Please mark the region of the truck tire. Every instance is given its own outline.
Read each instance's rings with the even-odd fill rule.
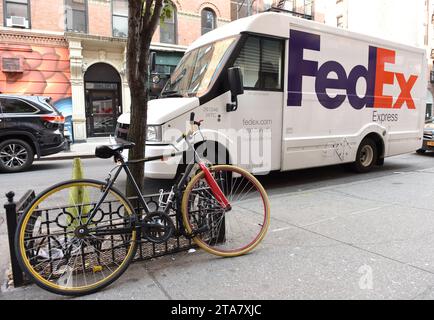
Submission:
[[[422,149],[418,149],[416,152],[417,154],[421,154],[422,155],[426,153],[426,150]]]
[[[18,139],[10,139],[4,141],[0,143],[0,172],[11,173],[23,171],[27,170],[33,163],[35,154],[33,148],[26,142],[22,140]]]
[[[372,139],[366,137],[361,143],[358,149],[356,157],[356,161],[352,165],[352,169],[358,173],[366,173],[372,170],[377,162],[378,158],[378,152],[376,144]]]

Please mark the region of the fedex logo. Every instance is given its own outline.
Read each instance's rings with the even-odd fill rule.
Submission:
[[[395,64],[396,51],[370,46],[368,66],[357,65],[348,74],[342,65],[336,61],[328,61],[321,65],[317,61],[305,60],[304,55],[304,50],[320,51],[321,40],[319,35],[294,30],[290,30],[290,39],[288,93],[288,106],[297,107],[302,106],[302,85],[303,77],[315,77],[315,90],[320,104],[329,109],[335,109],[341,106],[347,97],[351,106],[355,109],[359,110],[363,108],[388,108],[401,109],[405,103],[409,109],[417,109],[411,95],[411,91],[419,76],[412,75],[406,79],[405,74],[385,71],[385,63]],[[394,98],[383,94],[385,85],[393,85],[397,82],[402,92],[394,103]],[[367,84],[366,93],[363,97],[358,96],[356,90],[357,84],[360,78],[365,78]],[[346,95],[340,94],[332,96],[327,94],[327,89],[340,89],[346,91]],[[334,73],[338,76],[330,77],[330,73]]]

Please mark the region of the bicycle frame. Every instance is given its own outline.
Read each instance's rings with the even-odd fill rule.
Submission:
[[[172,208],[173,202],[175,196],[180,197],[181,191],[194,167],[195,164],[199,164],[200,169],[205,173],[205,179],[211,190],[213,195],[222,207],[227,211],[231,209],[229,202],[223,193],[209,170],[186,135],[183,136],[188,146],[186,152],[193,151],[193,159],[187,166],[184,175],[180,176],[172,187],[168,197],[164,211],[165,214],[169,214],[169,212]],[[110,176],[106,179],[107,183],[103,194],[94,208],[93,212],[87,217],[86,227],[89,225],[108,195],[110,189],[114,184],[123,169],[132,184],[135,192],[146,214],[150,213],[149,208],[139,187],[128,166],[129,164],[136,163],[144,163],[157,160],[162,160],[184,154],[184,152],[173,153],[168,156],[159,156],[129,161],[125,162],[123,157],[119,152],[114,158],[120,163],[113,177]],[[133,217],[137,217],[136,213]]]

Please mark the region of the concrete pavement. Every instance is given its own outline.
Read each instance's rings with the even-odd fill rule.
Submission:
[[[272,215],[270,231],[261,245],[252,253],[243,257],[228,259],[216,258],[204,252],[183,253],[146,262],[134,263],[121,278],[105,290],[80,299],[430,299],[434,298],[434,205],[434,155],[421,156],[410,154],[386,160],[386,166],[366,175],[354,175],[339,167],[333,167],[282,174],[261,178],[270,195]],[[66,299],[48,293],[34,286],[6,290],[3,285],[0,299]],[[96,165],[98,160],[86,160],[88,164]]]

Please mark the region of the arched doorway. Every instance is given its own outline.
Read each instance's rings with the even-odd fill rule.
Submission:
[[[96,63],[88,68],[84,76],[85,88],[86,114],[86,128],[88,137],[108,136],[114,134],[117,118],[122,112],[121,82],[121,78],[117,70],[110,65],[105,63]]]

